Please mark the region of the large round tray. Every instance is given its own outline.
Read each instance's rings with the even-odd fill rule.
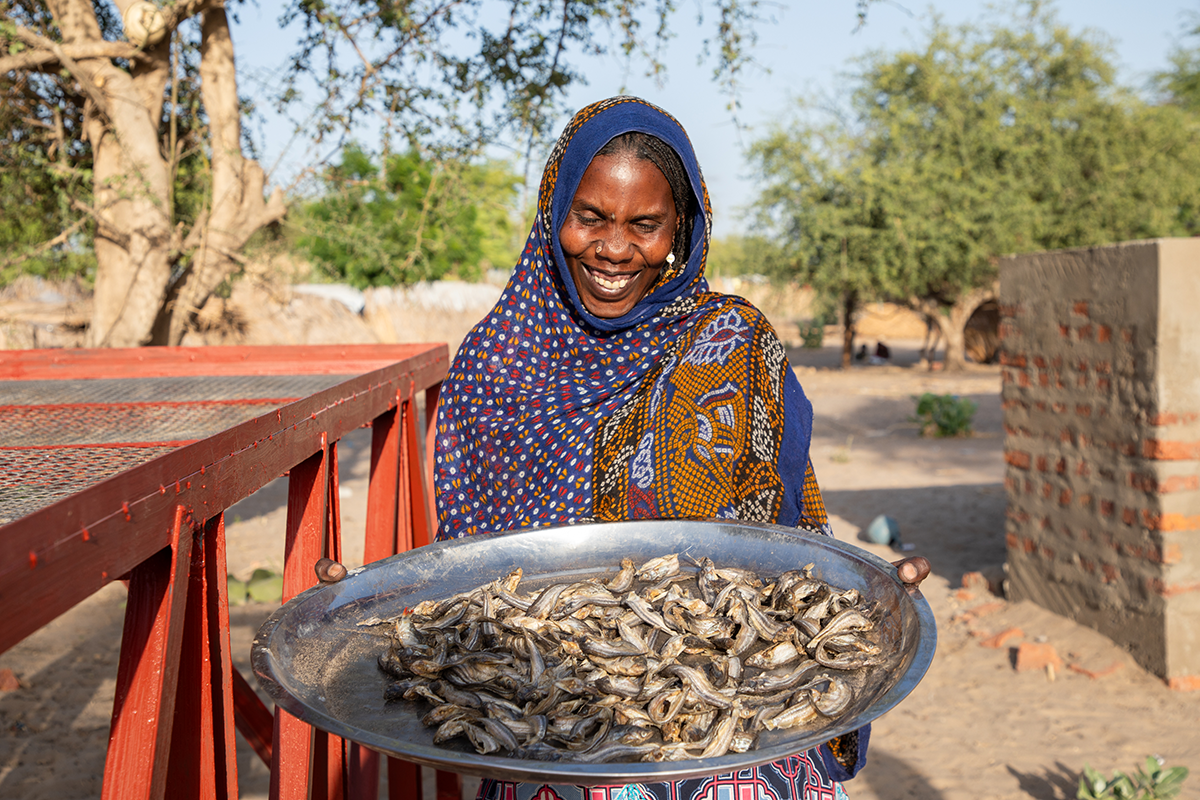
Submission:
[[[931,663],[936,643],[935,623],[927,603],[917,590],[902,586],[890,564],[852,545],[774,525],[718,521],[644,521],[550,527],[500,535],[481,535],[424,547],[356,569],[340,583],[315,587],[288,601],[262,625],[252,646],[253,669],[263,687],[279,706],[312,725],[391,756],[444,770],[514,781],[593,785],[653,782],[721,774],[787,757],[860,727],[890,710],[912,691]],[[522,568],[524,590],[557,579],[614,571],[622,558],[641,560],[685,550],[695,558],[708,556],[721,566],[749,568],[775,575],[814,562],[817,576],[838,587],[856,589],[883,606],[882,644],[895,657],[892,667],[877,671],[844,715],[816,728],[763,732],[755,750],[713,758],[661,763],[575,764],[479,755],[465,743],[434,746],[431,729],[419,722],[428,707],[423,703],[383,703],[384,676],[375,663],[388,641],[375,629],[357,624],[375,617],[391,617],[423,600],[448,597]]]

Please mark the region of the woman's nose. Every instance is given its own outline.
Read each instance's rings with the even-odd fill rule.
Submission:
[[[628,258],[631,245],[630,240],[618,226],[611,226],[600,239],[597,250],[597,255],[608,260],[623,260]]]

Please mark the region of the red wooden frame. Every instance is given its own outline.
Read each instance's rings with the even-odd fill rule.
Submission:
[[[369,424],[373,431],[364,556],[368,562],[431,542],[435,530],[432,495],[426,488],[432,472],[433,422],[440,384],[448,368],[448,347],[441,345],[191,348],[19,351],[0,354],[0,381],[315,374],[352,376],[337,385],[278,407],[210,437],[181,446],[0,527],[0,602],[8,620],[0,631],[1,653],[116,578],[128,577],[129,591],[103,790],[103,798],[236,798],[235,727],[271,768],[271,798],[358,799],[379,797],[380,764],[377,753],[312,728],[280,710],[272,715],[231,662],[223,511],[283,473],[289,475],[288,513],[285,532],[284,601],[316,583],[313,565],[319,557],[342,558],[336,453],[338,441],[350,431]],[[420,797],[420,770],[389,758],[389,797]],[[438,798],[457,798],[461,790],[457,774],[438,773]],[[425,459],[420,458],[416,396],[425,391]]]

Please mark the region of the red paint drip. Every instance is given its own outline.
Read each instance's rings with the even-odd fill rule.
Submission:
[[[175,489],[177,494],[181,492],[181,485],[179,480],[177,480],[175,485]]]
[[[37,558],[37,554],[33,551],[29,551],[29,565],[31,569],[36,568],[38,559]]]
[[[203,464],[200,469],[200,474],[203,475],[205,474],[205,467]]]
[[[87,542],[90,540],[90,534],[86,527],[81,530],[82,537],[82,541]]]
[[[130,521],[131,519],[128,502],[123,500],[122,505],[122,510],[124,514],[126,521]]]

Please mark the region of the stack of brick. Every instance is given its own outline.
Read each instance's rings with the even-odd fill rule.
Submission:
[[[1180,689],[1200,689],[1200,239],[1168,239],[1006,258],[1001,267],[1002,398],[1006,433],[1008,590],[1012,599],[1026,599],[1094,628],[1126,647],[1140,664]]]

